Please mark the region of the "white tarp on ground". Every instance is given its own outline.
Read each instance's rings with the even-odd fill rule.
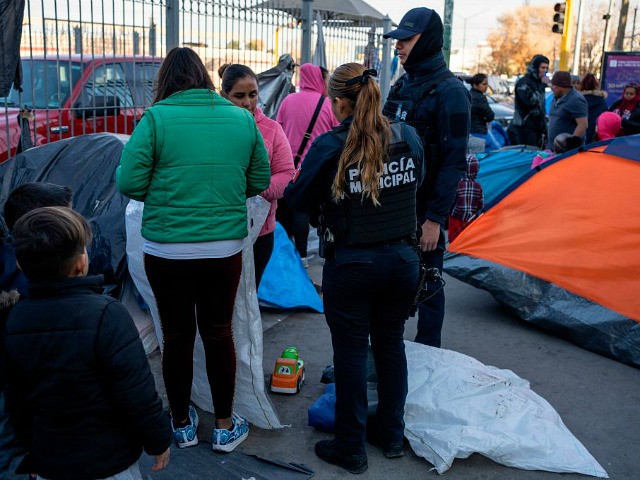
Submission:
[[[265,391],[265,384],[262,365],[263,351],[262,325],[255,285],[253,254],[252,246],[259,233],[269,209],[269,203],[260,197],[253,197],[247,201],[250,231],[243,249],[243,267],[235,304],[233,323],[237,361],[236,384],[234,411],[258,427],[268,429],[283,428]],[[129,271],[138,290],[150,308],[159,344],[162,345],[162,334],[155,300],[147,279],[143,264],[141,225],[143,203],[131,200],[126,209],[127,252]],[[197,335],[194,354],[194,376],[192,390],[192,401],[203,410],[211,412],[213,407],[211,394],[206,374],[204,350],[200,336]]]
[[[566,473],[573,472],[608,479],[608,474],[566,427],[558,414],[549,403],[530,389],[530,383],[510,371],[484,365],[473,358],[450,350],[435,348],[405,341],[409,370],[409,388],[405,412],[405,434],[416,454],[428,460],[441,475],[450,468],[455,458],[466,458],[475,453],[479,453],[499,463],[516,468]]]

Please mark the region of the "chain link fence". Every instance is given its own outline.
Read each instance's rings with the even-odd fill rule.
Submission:
[[[276,65],[281,55],[289,54],[299,63],[311,61],[332,70],[345,62],[360,62],[381,69],[383,20],[371,7],[362,14],[346,13],[324,7],[322,1],[311,2],[298,0],[26,0],[20,48],[22,71],[22,89],[11,89],[8,96],[0,98],[0,162],[22,149],[76,135],[105,131],[129,134],[153,97],[154,79],[162,59],[168,50],[177,45],[190,47],[199,54],[210,73],[215,85],[219,85],[218,68],[225,63],[244,63],[259,73]]]

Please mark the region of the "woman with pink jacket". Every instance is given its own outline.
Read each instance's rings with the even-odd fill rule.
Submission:
[[[240,64],[224,64],[218,71],[222,80],[221,95],[239,107],[249,110],[253,115],[259,130],[263,137],[270,164],[271,174],[271,179],[269,187],[259,195],[271,203],[268,216],[253,247],[255,268],[256,290],[259,286],[263,274],[272,253],[274,245],[275,215],[278,200],[283,196],[284,189],[292,179],[295,173],[290,146],[286,136],[280,124],[269,118],[257,107],[258,95],[258,79],[255,73],[247,66]]]
[[[310,146],[317,136],[339,125],[331,109],[331,103],[326,93],[326,83],[321,67],[306,63],[299,68],[299,92],[291,94],[285,97],[278,111],[276,120],[282,127],[288,139],[294,159],[294,165],[298,170]],[[307,261],[307,242],[309,230],[308,215],[298,212],[292,212],[288,206],[281,201],[278,219],[285,229],[289,237],[293,237],[296,248],[306,267]],[[319,113],[311,131],[310,136],[303,151],[298,155],[303,139],[321,99],[323,98]]]

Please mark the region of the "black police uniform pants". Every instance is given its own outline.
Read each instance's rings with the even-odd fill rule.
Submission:
[[[414,342],[439,348],[441,345],[441,334],[443,323],[445,308],[445,298],[443,286],[441,280],[427,284],[428,298],[419,304],[418,309],[418,314],[417,333]],[[422,259],[427,268],[437,268],[442,275],[444,253],[445,249],[445,238],[442,228],[436,249],[432,251],[422,252]]]
[[[403,340],[404,326],[417,285],[419,272],[419,260],[411,245],[399,243],[369,248],[337,248],[335,259],[326,261],[323,272],[323,299],[326,319],[331,331],[333,348],[336,391],[336,447],[345,454],[365,455],[367,408],[367,360],[369,336],[378,378],[378,405],[376,420],[380,437],[385,442],[401,442],[404,434],[404,408],[407,392],[407,366]]]

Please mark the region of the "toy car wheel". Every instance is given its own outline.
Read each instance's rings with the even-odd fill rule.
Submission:
[[[304,382],[305,378],[305,372],[303,371],[301,376],[298,379],[296,387],[296,393],[299,393]]]

